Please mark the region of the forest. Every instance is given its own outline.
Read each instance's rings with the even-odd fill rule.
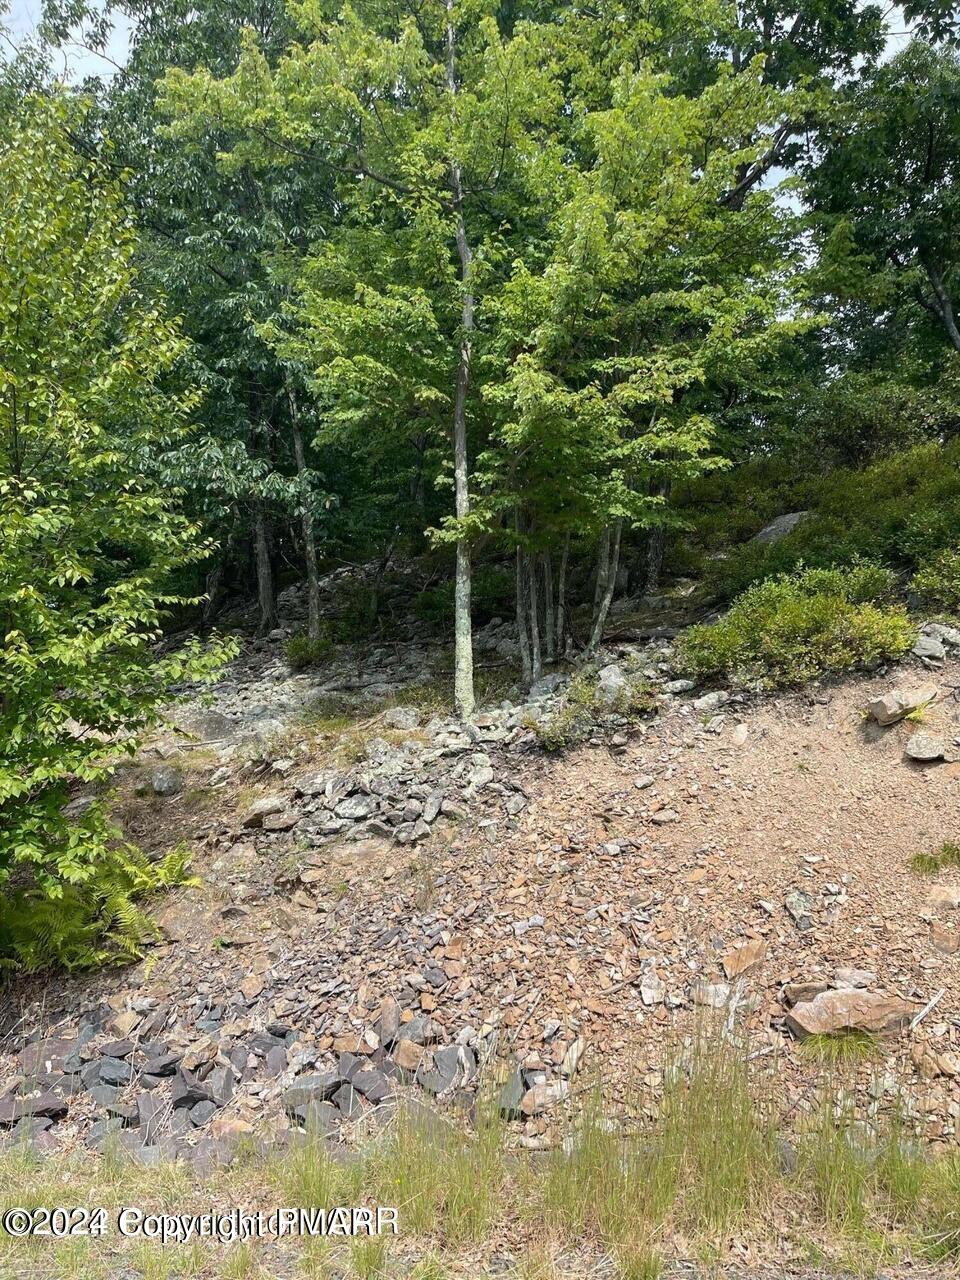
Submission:
[[[474,680],[473,628],[498,615],[515,627],[519,687],[596,655],[622,598],[656,599],[690,583],[716,611],[684,640],[686,673],[779,688],[905,652],[913,609],[948,620],[960,610],[960,73],[955,12],[944,0],[913,0],[897,10],[858,0],[601,0],[591,5],[513,0],[357,0],[343,8],[321,0],[48,0],[34,37],[3,42],[0,108],[0,965],[23,963],[22,930],[47,930],[55,960],[120,923],[136,936],[141,894],[185,875],[181,854],[148,863],[98,800],[71,801],[78,785],[101,784],[161,719],[173,689],[214,680],[238,648],[230,611],[248,603],[260,637],[276,629],[278,592],[304,583],[306,626],[286,641],[289,664],[305,670],[339,646],[389,635],[392,620],[375,587],[400,562],[415,570],[406,605],[452,647],[450,709],[467,722],[483,707]],[[340,565],[375,565],[374,585],[343,599],[335,618],[320,609],[320,577]],[[803,512],[782,540],[751,540],[771,519]]]

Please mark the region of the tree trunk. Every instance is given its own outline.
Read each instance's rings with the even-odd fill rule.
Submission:
[[[941,321],[951,343],[956,351],[960,352],[960,331],[956,323],[952,300],[943,284],[942,277],[931,262],[921,259],[934,292],[935,302],[932,308]]]
[[[257,634],[264,635],[276,626],[276,610],[272,566],[271,562],[267,519],[263,503],[259,497],[255,497],[253,503],[254,548],[255,552],[258,596],[260,618]]]
[[[300,490],[301,522],[306,573],[308,616],[308,637],[313,642],[319,641],[321,632],[319,577],[314,525],[310,504],[310,498],[304,447],[302,434],[300,429],[298,407],[294,389],[288,385],[288,395],[293,433],[294,452]]]
[[[601,643],[604,628],[614,594],[619,563],[622,528],[622,520],[615,521],[611,547],[609,551],[604,592],[597,611],[588,647],[589,653],[595,653]]]
[[[556,641],[557,656],[560,660],[566,655],[567,641],[566,590],[571,536],[569,532],[565,536],[564,545],[560,565],[557,592],[557,608]]]
[[[469,385],[474,319],[474,298],[470,283],[472,252],[466,232],[463,209],[463,187],[459,162],[451,154],[449,174],[455,212],[455,233],[463,294],[461,318],[461,335],[455,394],[453,425],[455,512],[458,520],[466,519],[470,509],[466,417],[466,402]],[[470,548],[466,536],[462,534],[457,541],[455,591],[455,651],[454,696],[458,716],[467,720],[473,713],[475,703],[473,675]],[[457,76],[456,71],[456,33],[453,21],[453,0],[446,0],[447,19],[447,86],[450,97],[451,123],[456,121]]]
[[[533,682],[539,680],[543,673],[540,633],[539,610],[539,593],[538,588],[536,555],[527,552],[526,559],[527,574],[529,585],[529,606],[531,649],[531,673]]]
[[[527,688],[532,682],[531,653],[527,625],[527,603],[526,576],[524,570],[524,553],[519,543],[516,550],[516,613],[518,645],[520,654],[522,678]]]
[[[647,541],[646,562],[646,570],[644,590],[647,594],[655,593],[659,587],[665,551],[667,530],[665,525],[656,525],[650,530]],[[657,488],[658,497],[668,498],[670,493],[670,480],[662,480]]]
[[[555,616],[555,601],[552,562],[550,552],[545,552],[542,558],[544,586],[544,624],[546,659],[550,664],[557,660]]]
[[[599,608],[606,587],[607,577],[609,570],[610,540],[610,529],[608,525],[603,531],[599,546],[595,584],[594,603],[594,615]]]
[[[207,577],[205,595],[201,615],[201,625],[203,629],[210,628],[219,610],[223,589],[223,579],[226,561],[226,555],[219,555],[216,563]]]

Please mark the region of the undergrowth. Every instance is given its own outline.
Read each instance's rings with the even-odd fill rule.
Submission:
[[[937,851],[931,852],[917,852],[911,859],[911,865],[912,869],[924,874],[935,874],[941,870],[950,867],[960,867],[960,844],[952,841],[944,841]]]
[[[531,719],[530,723],[541,746],[547,751],[556,752],[568,749],[588,739],[607,717],[614,716],[628,720],[640,718],[656,710],[656,702],[652,689],[641,679],[628,679],[625,686],[612,701],[604,699],[598,686],[596,672],[591,668],[586,668],[575,674],[565,689],[561,709],[542,719]]]
[[[740,595],[719,623],[692,627],[681,637],[677,647],[677,669],[697,679],[718,678],[734,684],[772,688],[798,685],[824,674],[837,673],[901,656],[912,644],[916,632],[903,609],[887,603],[894,589],[893,575],[878,566],[860,565],[847,569],[807,569],[759,583]]]
[[[927,606],[953,612],[960,608],[960,553],[956,531],[960,528],[960,439],[945,444],[927,443],[883,456],[864,467],[842,467],[822,472],[768,457],[734,468],[716,471],[681,488],[677,496],[679,511],[692,528],[669,550],[669,567],[675,572],[703,574],[711,591],[729,600],[760,580],[795,571],[801,566],[844,567],[865,559],[916,575],[911,587]],[[804,510],[811,514],[780,542],[764,545],[749,540],[768,522],[783,512]]]

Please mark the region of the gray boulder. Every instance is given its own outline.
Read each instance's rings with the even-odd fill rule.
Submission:
[[[774,545],[786,537],[810,514],[807,510],[797,512],[785,513],[777,517],[757,533],[750,541],[757,544],[766,545]]]

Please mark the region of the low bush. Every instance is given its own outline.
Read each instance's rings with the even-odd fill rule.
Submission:
[[[694,563],[697,549],[704,554],[708,586],[722,598],[730,600],[755,582],[805,566],[834,567],[866,560],[913,572],[943,552],[956,551],[956,531],[960,524],[960,440],[944,445],[929,443],[891,454],[861,468],[840,468],[824,474],[794,471],[781,460],[762,459],[704,477],[677,491],[678,514],[692,526],[684,541],[690,549],[670,551],[667,562]],[[756,544],[749,539],[775,516],[786,511],[809,510],[810,516],[777,544]]]
[[[911,589],[925,606],[952,615],[960,615],[960,549],[947,549],[925,562],[911,580]]]
[[[317,639],[311,639],[308,634],[302,632],[294,635],[288,640],[285,649],[285,656],[291,668],[296,671],[320,664],[330,658],[334,651],[334,642],[325,629]]]
[[[541,746],[547,751],[558,752],[574,746],[588,739],[605,717],[612,715],[627,719],[635,719],[649,714],[656,709],[655,698],[649,686],[643,680],[635,680],[628,683],[613,702],[608,702],[599,696],[595,670],[588,668],[578,673],[571,681],[567,688],[563,705],[558,712],[535,725],[535,731]]]
[[[838,672],[901,656],[911,645],[915,631],[904,610],[884,603],[893,593],[894,575],[875,566],[863,565],[848,569],[810,569],[774,578],[753,586],[737,598],[724,618],[715,624],[690,627],[678,644],[678,670],[695,678],[719,678],[734,684],[749,684],[769,688],[797,685],[822,674]]]
[[[511,570],[494,566],[479,566],[474,572],[471,587],[471,607],[474,624],[480,626],[497,616],[513,617],[515,609],[515,575]],[[425,588],[414,597],[413,609],[418,617],[436,627],[445,629],[449,628],[453,610],[454,581],[451,575],[439,583]]]

